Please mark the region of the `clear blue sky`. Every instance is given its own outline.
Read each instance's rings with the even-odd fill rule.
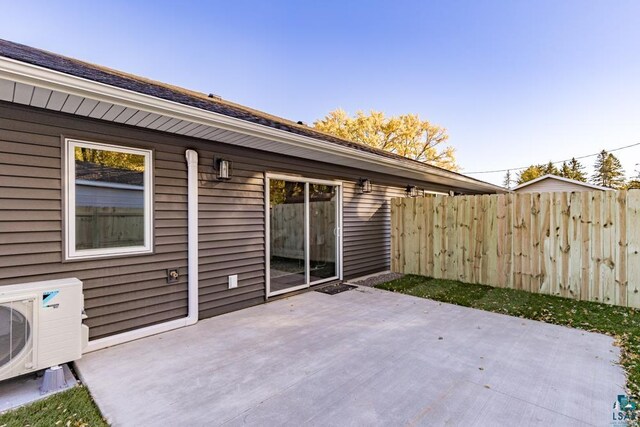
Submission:
[[[100,1],[3,1],[0,16],[0,37],[193,89],[220,94],[224,98],[294,120],[312,122],[338,106],[348,111],[376,109],[390,114],[415,113],[447,128],[463,171],[499,169],[571,157],[640,142],[640,0],[426,1],[199,1]],[[640,161],[640,147],[617,153],[630,176]],[[500,183],[503,174],[473,176]]]

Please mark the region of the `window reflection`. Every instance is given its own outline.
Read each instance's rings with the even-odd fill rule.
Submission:
[[[310,231],[309,235],[310,245],[310,281],[312,282],[331,277],[337,276],[336,259],[337,248],[336,245],[337,225],[336,220],[336,207],[337,199],[335,186],[319,184],[309,184],[310,195],[309,200],[309,223]]]
[[[144,190],[145,156],[143,155],[76,146],[74,151],[75,163],[75,250],[106,248],[145,246],[145,222],[144,213],[145,197]]]
[[[270,286],[271,292],[275,292],[306,283],[304,220],[305,184],[300,182],[294,182],[272,179],[269,181],[270,217]]]

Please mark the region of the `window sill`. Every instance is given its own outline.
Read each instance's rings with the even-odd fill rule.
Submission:
[[[125,251],[121,251],[106,253],[105,252],[99,253],[83,253],[71,256],[65,256],[64,262],[72,262],[92,260],[101,259],[108,259],[130,257],[145,256],[152,255],[155,253],[153,249],[144,249],[146,250]]]

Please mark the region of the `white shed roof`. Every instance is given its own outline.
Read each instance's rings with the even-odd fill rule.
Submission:
[[[530,181],[528,181],[512,189],[512,191],[517,191],[521,189],[539,182],[550,179],[584,187],[593,190],[609,191],[613,189],[610,188],[596,185],[580,181],[562,177],[555,175],[551,174],[547,174]]]

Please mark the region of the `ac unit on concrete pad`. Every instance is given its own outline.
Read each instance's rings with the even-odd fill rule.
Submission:
[[[87,326],[82,325],[83,305],[82,282],[73,278],[0,286],[0,381],[75,360],[80,358],[88,336]]]

